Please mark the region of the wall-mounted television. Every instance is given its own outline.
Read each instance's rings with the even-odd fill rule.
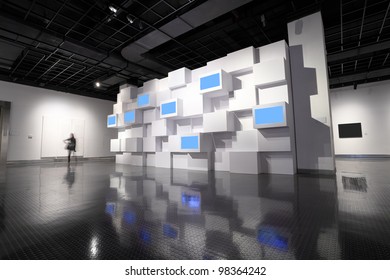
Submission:
[[[141,94],[143,95],[139,95],[137,99],[137,103],[138,107],[141,107],[146,106],[150,104],[150,95],[148,94]]]
[[[109,115],[107,118],[107,127],[116,127],[117,125],[117,116],[115,115]]]
[[[128,111],[124,113],[124,120],[125,124],[130,124],[135,122],[135,110],[131,110],[133,111]]]
[[[177,102],[175,101],[171,101],[173,102],[166,103],[162,103],[161,106],[161,115],[165,115],[174,114],[177,112]]]
[[[221,83],[220,73],[216,73],[211,75],[203,77],[200,78],[200,90],[204,90],[216,87],[218,87],[222,84]]]
[[[339,134],[339,138],[361,138],[362,136],[362,132],[361,123],[349,123],[347,124],[339,124],[338,127]]]
[[[182,136],[181,139],[181,149],[185,150],[188,149],[199,149],[199,136]]]

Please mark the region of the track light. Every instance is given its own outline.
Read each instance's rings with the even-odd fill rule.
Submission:
[[[128,21],[132,24],[134,21],[134,19],[129,15],[126,16],[126,17]]]
[[[111,5],[108,7],[110,11],[114,13],[114,14],[117,13],[117,9],[113,6]]]

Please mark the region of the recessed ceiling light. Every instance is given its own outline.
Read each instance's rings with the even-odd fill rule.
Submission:
[[[100,87],[101,83],[100,85],[100,82],[95,82],[95,86],[98,87]]]
[[[117,13],[117,9],[113,6],[111,5],[107,8],[109,8],[111,12],[116,13]]]
[[[132,24],[134,21],[134,19],[129,15],[126,16],[126,17],[128,21]]]

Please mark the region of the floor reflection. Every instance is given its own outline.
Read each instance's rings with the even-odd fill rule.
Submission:
[[[390,232],[390,220],[387,210],[390,201],[389,176],[386,168],[390,168],[390,161],[339,161],[337,163],[338,172],[336,176],[243,175],[224,172],[206,172],[152,168],[116,165],[111,162],[87,162],[69,166],[65,164],[21,166],[8,167],[0,184],[0,259],[388,259],[390,255],[390,242],[387,237]]]

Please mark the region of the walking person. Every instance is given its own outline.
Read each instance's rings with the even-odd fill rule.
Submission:
[[[75,138],[73,133],[71,133],[70,136],[70,138],[63,140],[66,144],[66,148],[68,151],[68,165],[70,162],[71,153],[73,152],[74,157],[75,156],[76,148],[76,138]]]

